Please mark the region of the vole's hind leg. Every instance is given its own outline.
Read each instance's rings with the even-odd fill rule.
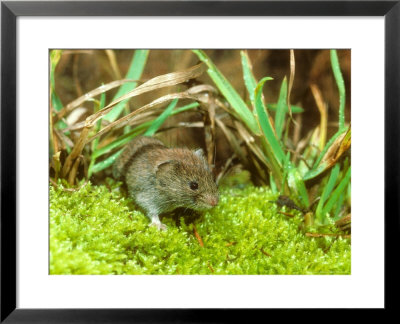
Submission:
[[[160,230],[167,230],[167,226],[160,221],[158,214],[150,214],[149,217],[151,220],[151,222],[149,226],[154,226],[158,228]]]

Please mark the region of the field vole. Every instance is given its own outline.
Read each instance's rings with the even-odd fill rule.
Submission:
[[[155,226],[160,229],[166,229],[165,225],[160,222],[159,217],[161,213],[170,212],[177,208],[182,207],[198,211],[209,209],[217,205],[218,201],[218,190],[206,160],[201,149],[194,151],[184,148],[168,148],[160,141],[154,138],[141,136],[131,141],[114,164],[113,174],[116,179],[124,179],[128,188],[129,193],[138,206],[142,208],[151,221],[151,225]]]

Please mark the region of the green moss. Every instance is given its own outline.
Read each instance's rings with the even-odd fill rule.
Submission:
[[[162,232],[148,226],[149,220],[140,212],[135,210],[131,200],[121,194],[118,184],[111,182],[109,186],[96,186],[88,184],[78,191],[72,192],[64,191],[60,184],[58,189],[50,186],[50,274],[57,274],[350,274],[351,264],[350,240],[338,238],[307,238],[301,231],[302,217],[298,212],[293,219],[276,212],[281,208],[268,201],[277,199],[268,188],[247,187],[243,189],[221,189],[221,198],[218,206],[195,221],[196,228],[204,243],[202,248],[193,233],[193,224],[187,225],[183,222],[178,228],[173,219],[165,217],[163,221],[168,227],[168,231]]]

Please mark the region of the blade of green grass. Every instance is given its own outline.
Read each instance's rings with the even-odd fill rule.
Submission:
[[[326,163],[320,163],[322,159],[325,155],[328,150],[339,136],[340,136],[348,130],[346,128],[334,134],[325,146],[323,150],[322,150],[314,164],[313,168],[304,175],[304,180],[309,180],[317,176],[323,172],[327,168],[328,164]]]
[[[332,136],[332,137],[325,146],[318,158],[315,162],[313,167],[310,171],[305,174],[304,179],[307,180],[311,179],[317,176],[323,172],[327,167],[327,163],[319,164],[328,150],[332,145],[337,138],[345,132],[347,131],[345,124],[345,117],[344,113],[345,107],[345,86],[343,77],[340,68],[340,66],[336,50],[331,50],[330,53],[332,69],[334,74],[335,80],[339,90],[339,129],[336,134]]]
[[[55,110],[56,111],[60,111],[63,107],[63,105],[60,99],[56,93],[55,93],[54,89],[51,89],[51,97],[52,105]],[[67,125],[63,122],[60,122],[59,120],[59,125]]]
[[[336,50],[331,50],[330,52],[332,69],[334,74],[335,80],[339,90],[339,130],[343,130],[345,126],[345,116],[344,112],[345,108],[345,86],[343,77],[340,68],[339,60],[337,54]]]
[[[333,168],[327,183],[324,188],[320,199],[317,206],[316,213],[316,217],[322,224],[323,222],[324,214],[322,214],[323,207],[328,198],[332,191],[333,190],[338,178],[340,170],[340,165],[336,164]]]
[[[233,87],[229,82],[217,68],[208,56],[201,50],[192,50],[199,58],[203,62],[207,65],[208,69],[208,74],[216,85],[219,90],[229,103],[232,108],[249,129],[255,134],[260,134],[260,132],[256,119],[243,100]]]
[[[111,166],[122,152],[123,150],[124,149],[120,149],[120,150],[110,156],[106,159],[94,165],[92,169],[92,174],[96,173],[105,169]]]
[[[342,179],[337,187],[333,192],[327,202],[322,211],[322,214],[325,215],[330,212],[335,205],[338,201],[342,193],[346,188],[350,181],[351,175],[351,165],[347,170],[345,175]]]
[[[269,172],[270,184],[271,189],[274,194],[278,193],[278,190],[273,176],[272,172]]]
[[[55,90],[55,70],[58,63],[61,57],[62,51],[63,50],[51,50],[50,53],[50,95],[52,107],[53,107],[56,112],[60,111],[63,107],[63,105]],[[59,122],[55,124],[58,129],[63,129],[67,127],[66,123],[63,121],[59,121]]]
[[[52,89],[54,90],[55,88],[55,70],[58,63],[61,57],[62,51],[63,50],[51,50],[50,53],[50,84]]]
[[[335,205],[333,217],[333,220],[336,221],[339,219],[340,212],[342,208],[345,196],[345,195],[344,191],[340,196],[336,204]]]
[[[256,88],[255,93],[255,106],[260,126],[268,143],[271,147],[272,151],[274,155],[274,159],[278,161],[282,165],[285,158],[285,155],[282,149],[278,140],[275,135],[273,128],[270,122],[268,113],[266,109],[262,100],[262,90],[265,83],[266,82],[273,79],[270,77],[265,77],[259,82]]]
[[[60,111],[63,107],[63,105],[60,99],[53,89],[51,89],[51,93],[50,93],[52,105],[55,111]],[[64,120],[60,120],[55,123],[55,128],[61,130],[62,130],[68,127]],[[65,143],[68,153],[70,151],[70,147]],[[71,134],[68,130],[67,132],[64,132],[65,135],[68,136]]]
[[[351,203],[351,183],[349,183],[348,188],[346,193],[346,197],[345,197],[349,204]]]
[[[142,124],[134,128],[127,133],[124,134],[112,142],[100,148],[94,152],[93,157],[97,158],[112,151],[114,149],[124,145],[130,141],[135,137],[144,132],[144,131],[147,127],[151,126],[152,121],[148,121],[148,122]]]
[[[254,106],[254,91],[257,85],[257,81],[252,71],[252,67],[251,63],[247,54],[247,52],[243,51],[240,52],[241,56],[241,60],[243,72],[243,77],[245,85],[249,94],[249,97],[252,105]]]
[[[141,76],[147,61],[148,53],[149,55],[149,50],[135,50],[130,66],[126,75],[124,79],[140,80]],[[106,120],[110,122],[114,121],[118,118],[127,102],[128,102],[128,99],[122,101],[115,106],[104,118]],[[122,85],[119,89],[117,93],[111,101],[114,101],[127,93],[132,90],[137,86],[137,82],[132,82],[130,83],[126,83]]]
[[[153,136],[159,128],[164,122],[171,114],[178,102],[178,99],[174,99],[160,115],[153,121],[151,125],[144,134],[146,136]]]
[[[283,172],[281,188],[280,194],[282,195],[286,194],[285,191],[285,186],[287,179],[288,171],[290,167],[290,152],[287,152],[284,163],[283,168]]]
[[[300,205],[304,208],[308,208],[309,206],[309,200],[307,190],[303,180],[299,172],[295,167],[291,166],[288,171],[288,184],[291,189],[294,190],[294,194],[296,195],[296,198],[300,197]]]
[[[52,109],[51,111],[49,124],[50,130],[49,128],[50,152],[50,157],[57,152],[54,152],[55,146],[54,137],[54,133],[53,128],[57,128],[61,129],[66,127],[66,124],[63,122],[54,125],[53,120],[53,111],[58,112],[62,107],[62,103],[58,96],[56,95],[55,90],[55,69],[58,62],[61,57],[61,50],[51,50],[49,54],[50,66],[50,100]],[[58,177],[58,171],[56,171],[56,177]]]
[[[274,131],[270,122],[268,113],[265,107],[264,103],[262,99],[262,89],[265,82],[273,78],[267,77],[260,80],[260,81],[255,90],[255,109],[256,115],[255,115],[258,119],[259,126],[262,130],[264,136],[261,137],[261,144],[263,149],[266,156],[266,160],[265,161],[272,172],[274,177],[275,183],[281,185],[283,177],[282,163],[284,163],[285,155],[281,147],[279,142],[275,136]]]
[[[175,109],[172,114],[173,115],[177,114],[181,112],[189,110],[200,106],[201,105],[197,102],[195,102],[190,104],[189,104]]]
[[[284,126],[285,118],[285,109],[287,106],[287,81],[286,77],[285,77],[281,85],[279,97],[277,105],[277,108],[275,116],[275,128],[278,139],[281,139],[282,135],[282,131]]]
[[[293,113],[300,113],[304,112],[304,109],[302,107],[291,105],[292,114]],[[272,104],[267,104],[267,108],[272,111],[276,111],[278,107],[278,104],[276,103],[270,103]],[[284,109],[285,114],[289,112],[289,108],[288,107],[286,103],[283,109]]]

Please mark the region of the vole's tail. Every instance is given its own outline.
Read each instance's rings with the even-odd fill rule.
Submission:
[[[131,142],[127,144],[122,154],[118,157],[114,163],[113,168],[113,177],[116,179],[121,179],[125,175],[126,169],[127,164],[131,161],[139,150],[145,146],[150,145],[160,145],[164,146],[164,144],[159,140],[155,138],[143,136],[139,136],[134,138]]]

